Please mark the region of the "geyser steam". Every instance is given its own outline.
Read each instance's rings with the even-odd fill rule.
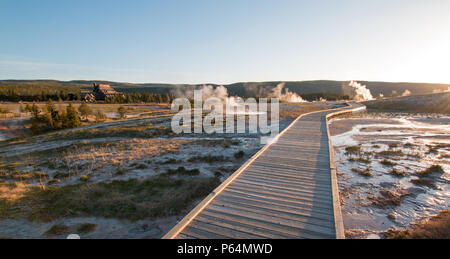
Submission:
[[[374,98],[371,92],[366,86],[359,83],[355,81],[351,81],[349,85],[353,89],[354,93],[354,99],[357,101],[369,101],[374,99]]]
[[[287,88],[285,90],[284,88],[285,84],[286,83],[280,83],[273,89],[269,96],[271,98],[278,98],[281,102],[296,103],[302,103],[307,102],[307,101],[297,94],[292,92]],[[283,89],[284,89],[284,93],[283,94]]]

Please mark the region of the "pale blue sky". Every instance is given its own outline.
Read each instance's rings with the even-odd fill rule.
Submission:
[[[327,0],[294,1],[275,0],[166,0],[162,1],[136,0],[0,0],[0,79],[57,79],[61,80],[84,79],[137,82],[198,83],[229,83],[243,81],[308,80],[316,79],[401,81],[450,83],[450,0]]]

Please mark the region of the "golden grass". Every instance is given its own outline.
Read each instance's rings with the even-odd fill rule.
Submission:
[[[28,189],[27,185],[21,182],[16,182],[14,183],[0,183],[0,200],[5,200],[9,202],[12,202],[16,201],[24,196]]]
[[[300,115],[311,112],[323,110],[327,109],[328,108],[320,107],[312,104],[306,103],[308,104],[290,104],[290,106],[296,106],[299,108],[293,109],[284,109],[281,107],[279,112],[280,120],[293,119],[297,119]]]
[[[404,230],[389,229],[388,231],[384,232],[384,236],[388,239],[450,239],[450,210],[443,210],[438,215],[434,216],[429,219],[419,223],[413,225],[412,229]]]
[[[133,139],[129,140],[125,140],[99,146],[93,146],[85,148],[81,147],[76,149],[67,151],[62,154],[60,161],[72,168],[77,162],[82,161],[89,166],[91,166],[92,170],[100,165],[106,165],[110,164],[116,166],[120,166],[130,162],[168,153],[174,153],[178,152],[181,146],[190,142],[187,140],[165,140],[143,139]]]

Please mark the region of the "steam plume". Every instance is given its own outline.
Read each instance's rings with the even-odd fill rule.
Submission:
[[[284,88],[285,84],[286,83],[280,83],[273,89],[269,96],[271,98],[278,98],[281,102],[298,103],[302,103],[307,102],[307,101],[297,94],[292,92],[290,92],[290,90],[286,88],[285,89]],[[283,88],[284,92],[283,94]]]
[[[404,97],[412,95],[411,94],[411,90],[410,92],[407,88],[403,93],[402,96]]]
[[[371,92],[366,86],[359,83],[355,81],[351,81],[349,85],[350,86],[351,86],[354,92],[354,99],[357,101],[369,101],[374,99],[372,94],[371,93]]]

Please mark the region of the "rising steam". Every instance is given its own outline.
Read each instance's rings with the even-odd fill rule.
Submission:
[[[369,101],[374,99],[374,98],[371,92],[366,86],[359,83],[355,81],[351,81],[349,85],[352,89],[354,92],[354,99],[357,101]]]
[[[232,105],[237,106],[239,101],[240,97],[234,97],[229,95],[227,88],[223,86],[219,86],[215,87],[211,85],[205,85],[197,90],[202,90],[202,94],[203,100],[213,97],[218,98],[224,103]],[[262,96],[266,96],[269,98],[278,98],[281,102],[298,103],[303,103],[307,101],[297,94],[292,92],[287,88],[285,88],[285,83],[280,83],[274,88],[270,91],[266,91],[266,94],[261,93]],[[178,97],[184,97],[192,99],[194,95],[194,88],[181,88],[181,87],[176,90],[175,95]]]
[[[280,83],[273,89],[269,96],[271,98],[278,98],[281,102],[296,103],[302,103],[307,102],[307,101],[297,94],[292,92],[287,88],[286,88],[284,89],[285,84],[286,83]],[[284,94],[283,92],[283,88],[284,90]]]
[[[407,89],[403,92],[402,97],[410,96],[411,95],[411,91],[410,91]]]
[[[447,90],[439,89],[437,89],[433,90],[433,93],[445,93],[450,92],[450,88],[449,86]]]

